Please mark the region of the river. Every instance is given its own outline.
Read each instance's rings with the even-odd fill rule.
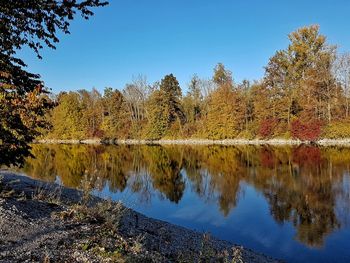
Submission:
[[[225,239],[262,253],[291,262],[350,262],[350,148],[333,147],[295,146],[279,147],[265,146],[168,146],[124,145],[118,146],[66,145],[39,145],[33,145],[32,153],[34,157],[27,158],[24,167],[19,170],[31,177],[47,181],[55,181],[68,187],[79,188],[88,183],[94,195],[123,201],[126,205],[148,216],[203,232],[209,232],[218,238]]]

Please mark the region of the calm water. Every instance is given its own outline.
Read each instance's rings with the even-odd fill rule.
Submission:
[[[49,181],[57,181],[66,186],[79,188],[82,180],[89,179],[94,186],[94,194],[116,200],[120,199],[129,206],[149,216],[201,231],[209,232],[220,238],[229,240],[260,252],[292,262],[350,262],[350,148],[284,147],[261,147],[245,146],[241,147],[203,146],[110,146],[54,145],[48,146],[34,145],[33,153],[36,158],[29,158],[22,171],[30,176]]]

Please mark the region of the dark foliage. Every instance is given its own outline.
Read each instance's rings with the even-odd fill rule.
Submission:
[[[51,48],[55,48],[55,45],[59,40],[56,32],[61,31],[66,34],[69,33],[69,21],[73,19],[75,14],[79,13],[86,19],[93,14],[90,8],[107,5],[99,0],[88,0],[84,1],[68,0],[61,1],[47,0],[38,1],[34,0],[7,0],[5,1],[0,1],[0,157],[0,162],[7,165],[12,164],[20,164],[22,160],[23,156],[28,156],[30,148],[28,144],[38,133],[38,128],[45,126],[43,119],[46,110],[50,108],[51,103],[47,95],[48,90],[40,79],[39,75],[30,73],[24,70],[25,64],[22,60],[16,57],[16,50],[20,49],[24,46],[28,46],[31,49],[40,57],[39,50],[45,45]]]

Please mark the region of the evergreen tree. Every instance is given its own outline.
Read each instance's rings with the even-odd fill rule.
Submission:
[[[172,74],[165,76],[160,83],[159,90],[154,91],[149,100],[147,108],[149,121],[147,131],[147,137],[154,139],[158,139],[164,136],[173,123],[177,122],[180,123],[180,127],[185,121],[185,116],[182,109],[180,101],[182,94],[181,89],[177,80]]]

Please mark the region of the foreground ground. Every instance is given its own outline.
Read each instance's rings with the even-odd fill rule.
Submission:
[[[212,238],[207,234],[202,234],[161,221],[149,218],[123,206],[119,203],[106,201],[90,196],[83,192],[37,181],[6,171],[0,171],[0,262],[278,262],[273,259],[227,242]]]

